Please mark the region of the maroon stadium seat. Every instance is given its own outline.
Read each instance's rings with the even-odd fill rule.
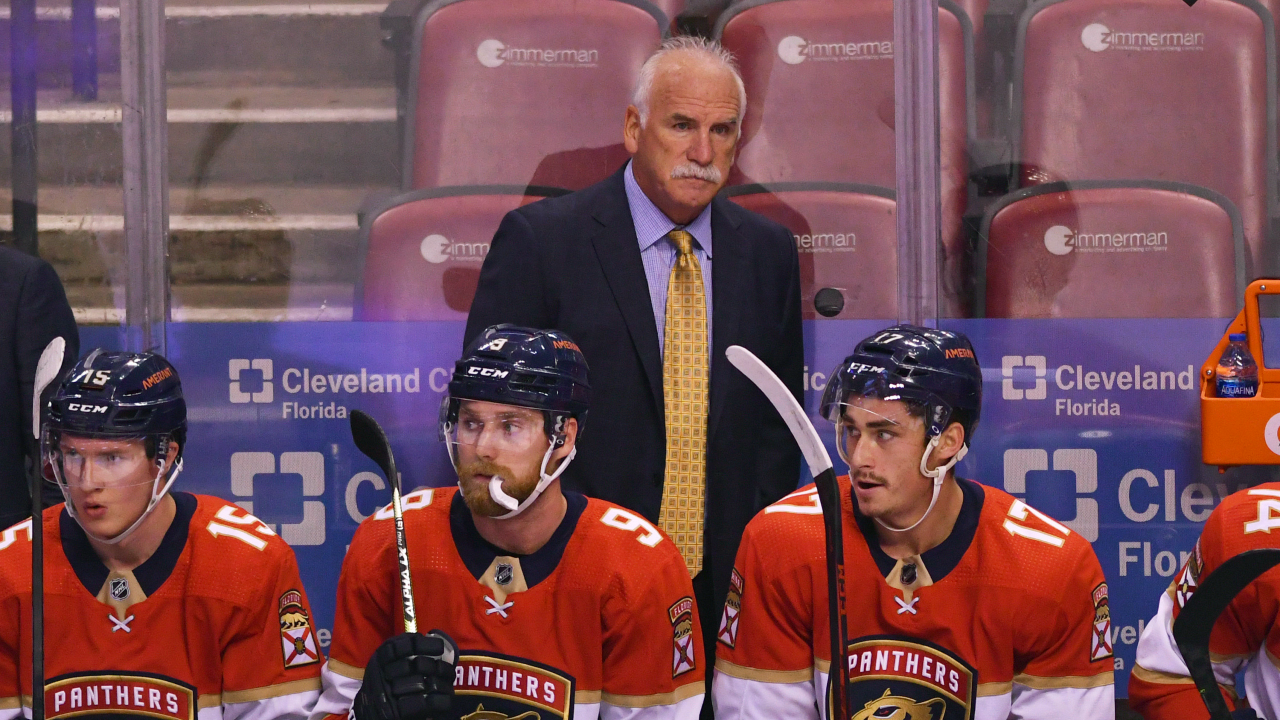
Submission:
[[[489,184],[526,184],[547,155],[584,148],[600,148],[620,142],[623,120],[639,68],[661,41],[668,21],[659,10],[643,0],[436,0],[423,7],[416,19],[406,131],[405,184],[410,188]],[[543,170],[543,179],[558,187],[581,187],[584,182],[580,170],[572,185]],[[612,165],[590,180],[600,180],[618,168]]]
[[[1015,65],[1014,130],[1023,186],[1054,180],[1146,178],[1191,183],[1220,192],[1240,209],[1246,241],[1256,260],[1261,260],[1274,204],[1275,172],[1275,108],[1274,45],[1271,24],[1264,9],[1252,0],[1198,0],[1193,7],[1171,7],[1165,0],[1047,0],[1031,7],[1021,20]]]
[[[803,317],[809,319],[816,317],[813,300],[816,291],[832,286],[842,293],[845,303],[837,319],[885,319],[897,317],[897,288],[895,203],[893,191],[887,188],[841,183],[776,183],[733,187],[726,193],[735,203],[783,224],[795,235],[799,252]]]
[[[363,265],[356,294],[356,319],[377,321],[434,320],[465,320],[475,293],[482,263],[501,220],[507,212],[540,199],[568,192],[562,190],[516,186],[495,186],[420,190],[403,194],[362,218],[360,239]]]
[[[1047,183],[1013,193],[995,204],[984,219],[979,248],[979,300],[979,316],[998,318],[1107,318],[1234,317],[1244,292],[1247,257],[1239,210],[1220,193],[1181,183],[1104,181],[1072,183]]]
[[[893,0],[745,0],[729,7],[717,22],[717,34],[725,46],[739,57],[749,95],[737,172],[730,182],[852,182],[895,187]],[[967,202],[967,148],[973,125],[973,29],[966,13],[949,0],[940,0],[939,43],[943,236],[949,254],[962,245],[961,221]]]

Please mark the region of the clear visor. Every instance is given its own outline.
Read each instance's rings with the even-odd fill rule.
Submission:
[[[544,417],[542,411],[514,406],[477,401],[464,400],[459,405],[456,422],[445,422],[443,429],[444,438],[456,463],[460,449],[469,455],[478,454],[492,456],[498,453],[518,453],[546,449],[548,441],[544,428]]]
[[[879,446],[886,446],[900,439],[913,425],[924,424],[922,419],[911,415],[905,403],[882,400],[881,398],[854,395],[836,405],[833,411],[837,435],[837,451],[843,461],[852,468],[851,456],[858,442],[869,442]]]
[[[100,438],[64,437],[57,439],[45,437],[45,459],[52,470],[56,481],[65,487],[80,489],[135,487],[153,484],[162,468],[156,461],[147,457],[144,438]]]

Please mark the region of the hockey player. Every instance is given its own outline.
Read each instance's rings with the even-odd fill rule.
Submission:
[[[1193,550],[1167,590],[1160,597],[1157,611],[1140,636],[1135,665],[1129,680],[1129,702],[1146,720],[1195,720],[1209,717],[1172,636],[1172,624],[1201,581],[1228,559],[1247,550],[1277,547],[1273,531],[1280,527],[1280,483],[1269,483],[1229,495],[1210,515]],[[1220,616],[1209,641],[1215,674],[1230,702],[1236,702],[1236,677],[1242,671],[1248,707],[1236,708],[1233,718],[1280,719],[1280,624],[1280,575],[1273,569],[1246,587]]]
[[[186,406],[174,366],[159,355],[94,351],[76,365],[52,397],[42,439],[44,458],[67,501],[43,511],[45,694],[46,718],[92,715],[188,720],[262,720],[307,717],[319,694],[320,652],[292,550],[258,519],[236,506],[214,497],[169,491],[181,469],[186,439]],[[32,689],[31,520],[6,529],[0,537],[0,719],[9,720],[29,712]]]
[[[900,324],[864,339],[832,374],[822,400],[821,413],[837,426],[837,449],[853,475],[840,478],[846,570],[850,712],[853,718],[1087,720],[1114,717],[1113,668],[1106,583],[1090,544],[1064,526],[1004,492],[956,477],[952,468],[965,455],[980,414],[982,372],[967,337],[949,332]],[[766,720],[828,717],[829,624],[823,524],[816,489],[810,484],[764,510],[747,526],[718,633],[719,650],[713,693],[717,720]]]
[[[588,409],[587,364],[577,345],[563,333],[498,325],[479,335],[456,366],[441,411],[441,433],[457,472],[458,488],[423,489],[404,496],[404,522],[419,625],[440,630],[424,635],[404,633],[392,512],[386,507],[360,525],[347,554],[339,583],[335,624],[317,715],[345,716],[353,704],[357,720],[481,720],[519,718],[681,720],[697,718],[702,705],[705,672],[699,622],[685,563],[671,541],[645,518],[610,503],[562,491],[557,478],[572,460]]]

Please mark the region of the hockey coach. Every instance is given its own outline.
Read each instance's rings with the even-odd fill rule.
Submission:
[[[691,37],[668,39],[643,66],[622,130],[631,161],[607,180],[577,192],[526,206],[507,214],[493,238],[467,324],[467,343],[497,322],[563,330],[577,340],[593,370],[593,423],[578,445],[578,459],[563,475],[566,488],[623,505],[659,525],[674,541],[687,563],[704,623],[714,623],[726,598],[733,561],[743,530],[754,513],[796,489],[800,455],[783,422],[762,394],[727,362],[724,349],[734,344],[746,347],[766,362],[799,398],[803,369],[798,258],[793,237],[785,228],[716,196],[725,184],[737,151],[746,94],[733,58],[713,42]],[[706,625],[705,638],[715,638],[714,626]]]

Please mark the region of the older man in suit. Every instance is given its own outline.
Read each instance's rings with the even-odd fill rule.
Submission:
[[[609,179],[577,192],[509,212],[494,236],[467,324],[466,341],[500,321],[563,330],[576,340],[588,360],[593,397],[590,424],[563,479],[567,487],[621,504],[666,530],[680,550],[693,578],[710,658],[736,552],[744,527],[757,511],[796,488],[801,456],[786,427],[764,396],[726,361],[725,349],[736,344],[752,350],[801,398],[803,367],[798,259],[793,237],[785,228],[716,196],[726,181],[736,153],[746,93],[732,57],[712,42],[688,36],[670,39],[644,64],[622,132],[631,161]]]

